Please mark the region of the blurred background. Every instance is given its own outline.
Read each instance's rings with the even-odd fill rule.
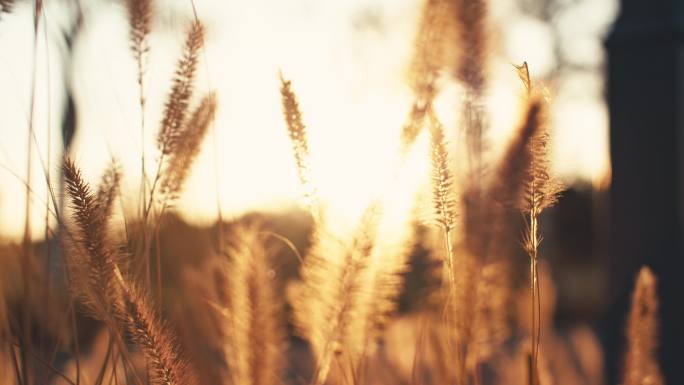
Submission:
[[[559,203],[543,216],[544,250],[558,294],[555,318],[560,328],[587,324],[604,344],[608,383],[616,383],[627,300],[637,267],[644,262],[654,265],[657,274],[664,273],[663,354],[669,357],[684,340],[674,324],[682,319],[678,296],[684,294],[675,278],[682,270],[678,182],[681,176],[677,128],[681,125],[676,100],[681,32],[673,15],[682,14],[680,1],[666,1],[656,6],[629,0],[545,0],[491,0],[489,7],[489,55],[487,100],[491,157],[496,157],[512,133],[519,116],[519,80],[512,64],[528,63],[533,79],[546,82],[551,99],[552,169],[568,186]],[[217,90],[220,110],[167,231],[195,234],[180,245],[173,237],[162,237],[164,259],[197,264],[209,250],[216,219],[231,220],[255,212],[265,215],[280,232],[301,243],[307,224],[298,208],[300,189],[280,105],[279,72],[293,81],[309,131],[314,172],[321,194],[342,223],[355,219],[371,197],[381,192],[389,180],[400,131],[413,97],[407,81],[421,0],[350,0],[325,2],[310,0],[261,0],[245,1],[195,0],[196,12],[208,30],[198,80],[200,90]],[[116,158],[124,172],[124,195],[118,216],[137,211],[142,152],[151,175],[154,171],[155,133],[186,28],[193,15],[192,3],[184,0],[157,2],[146,71],[147,131],[141,136],[135,63],[130,54],[125,7],[118,1],[43,0],[43,16],[34,32],[33,2],[20,0],[11,14],[0,14],[0,233],[8,274],[21,237],[27,233],[40,254],[57,247],[43,242],[58,228],[51,213],[62,201],[59,187],[61,158],[66,152],[80,164],[87,180],[96,181],[111,158]],[[445,84],[436,104],[447,128],[457,126],[458,85]],[[416,156],[416,177],[428,174],[428,156]],[[663,360],[669,384],[680,383],[671,363]],[[25,213],[25,183],[31,185],[29,221]],[[173,283],[177,271],[163,271]]]

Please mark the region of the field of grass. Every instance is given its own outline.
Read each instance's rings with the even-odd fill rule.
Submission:
[[[245,385],[402,384],[513,385],[603,384],[602,352],[596,338],[588,328],[577,328],[563,336],[554,328],[555,289],[543,254],[541,216],[563,195],[564,187],[549,168],[550,96],[544,84],[532,78],[526,61],[509,69],[520,77],[518,121],[510,122],[515,132],[497,157],[492,156],[487,133],[490,112],[483,101],[487,90],[488,5],[486,0],[424,0],[417,28],[407,82],[414,100],[406,115],[387,188],[368,202],[353,226],[343,225],[330,212],[331,203],[319,194],[305,111],[299,105],[296,80],[281,72],[279,94],[292,152],[291,167],[297,171],[301,185],[301,205],[289,215],[273,216],[257,212],[232,220],[222,219],[206,230],[183,225],[174,212],[202,146],[209,145],[221,94],[197,92],[196,77],[204,58],[205,28],[197,15],[185,26],[185,38],[157,128],[140,115],[140,129],[156,135],[155,172],[148,174],[143,153],[137,211],[118,214],[123,169],[113,160],[98,182],[87,181],[79,164],[66,153],[61,166],[62,183],[49,191],[57,227],[45,232],[57,247],[33,244],[27,236],[19,246],[4,248],[0,290],[0,384],[222,384]],[[623,385],[662,385],[663,381],[656,358],[657,309],[656,277],[644,266],[636,280],[625,340]],[[146,111],[146,76],[149,39],[157,6],[152,0],[126,0],[130,50],[137,67],[140,111]],[[445,126],[435,103],[447,82],[459,84],[458,127]],[[429,148],[430,176],[418,181],[404,178],[422,144]],[[0,12],[12,13],[13,0],[0,0]],[[35,6],[35,20],[40,20],[42,1]]]

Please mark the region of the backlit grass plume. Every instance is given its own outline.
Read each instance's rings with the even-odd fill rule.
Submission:
[[[299,178],[304,191],[305,202],[315,219],[318,220],[319,210],[316,196],[316,192],[311,177],[311,171],[307,130],[303,121],[297,98],[295,93],[292,89],[291,81],[287,80],[281,74],[280,78],[281,84],[280,90],[283,112],[297,168]]]
[[[406,265],[408,236],[401,234],[401,244],[384,243],[382,251],[376,247],[376,234],[381,216],[380,212],[381,202],[377,201],[369,205],[351,239],[342,239],[335,235],[334,229],[322,218],[310,177],[309,150],[306,130],[296,96],[291,88],[291,83],[281,77],[281,95],[284,114],[300,179],[315,222],[312,237],[312,247],[301,268],[302,283],[295,284],[290,296],[294,309],[295,325],[301,335],[309,341],[313,348],[317,366],[313,381],[316,385],[325,383],[334,361],[343,363],[345,375],[354,376],[360,375],[358,366],[362,357],[372,349],[373,340],[386,321],[386,317],[395,309],[396,301],[402,282],[401,274]]]
[[[530,279],[532,330],[532,349],[531,376],[536,376],[541,329],[541,311],[538,275],[539,246],[542,239],[539,229],[539,217],[544,209],[554,204],[563,188],[561,183],[552,177],[548,156],[548,145],[549,135],[546,127],[545,100],[533,85],[529,75],[528,63],[524,63],[516,69],[527,92],[527,116],[521,137],[525,143],[524,150],[518,158],[528,162],[525,172],[523,193],[520,200],[519,207],[527,216],[527,228],[524,239],[524,247],[530,258]],[[524,137],[529,133],[529,139]]]
[[[144,73],[145,75],[145,56],[149,50],[148,37],[151,31],[151,26],[152,0],[126,0],[126,5],[129,24],[129,39],[131,52],[136,63],[138,89],[139,95],[138,100],[140,108],[140,123],[141,139],[144,143],[145,133],[145,109],[146,103]],[[141,153],[141,200],[145,205],[147,178],[145,160],[145,151],[143,146]]]
[[[658,331],[658,314],[657,279],[648,267],[642,267],[638,275],[632,297],[631,308],[627,325],[627,349],[625,357],[622,385],[663,385],[664,383],[657,359]]]
[[[122,176],[122,172],[118,164],[115,160],[112,160],[109,166],[102,177],[96,194],[96,199],[100,212],[101,217],[105,220],[111,216],[114,203],[119,193],[121,180]]]
[[[415,39],[409,77],[409,83],[414,95],[414,99],[409,116],[402,129],[401,141],[402,153],[406,152],[424,127],[427,109],[432,103],[437,92],[437,80],[442,70],[452,61],[456,38],[455,22],[452,16],[452,4],[447,0],[427,0],[423,6]]]
[[[164,156],[173,153],[176,149],[182,137],[182,133],[189,105],[192,98],[194,86],[194,81],[200,52],[204,39],[204,26],[198,21],[194,21],[187,33],[182,57],[177,64],[176,70],[171,91],[166,102],[163,117],[157,139],[157,145],[160,151]]]
[[[284,361],[285,347],[285,333],[283,329],[283,320],[282,306],[276,291],[275,274],[261,239],[259,229],[255,224],[247,226],[238,226],[232,230],[230,244],[226,253],[228,260],[224,265],[226,277],[224,288],[216,288],[225,295],[226,308],[222,311],[225,340],[224,352],[232,380],[230,384],[245,385],[271,385],[279,382]]]
[[[432,107],[428,107],[428,114],[430,134],[432,171],[432,200],[436,222],[448,233],[454,228],[456,214],[455,213],[456,206],[454,198],[453,185],[453,175],[451,168],[450,159],[444,134],[444,128],[436,116]]]
[[[176,199],[181,191],[184,183],[186,180],[192,165],[201,148],[203,141],[215,117],[217,106],[217,101],[215,93],[209,93],[204,97],[188,119],[184,122],[184,126],[179,133],[179,138],[183,138],[175,146],[175,150],[170,154],[166,160],[166,164],[161,181],[161,193],[166,203]]]
[[[143,66],[144,59],[143,57],[149,49],[148,41],[148,36],[151,30],[151,17],[152,7],[151,0],[126,0],[126,5],[128,14],[130,47],[138,66],[139,83],[145,68]]]
[[[556,203],[563,186],[553,175],[550,170],[549,153],[549,141],[550,137],[547,127],[547,102],[538,87],[534,87],[530,79],[527,63],[523,63],[522,67],[517,67],[524,85],[528,92],[528,111],[538,110],[535,114],[537,123],[532,122],[532,116],[528,116],[528,123],[539,125],[533,133],[528,148],[530,165],[527,171],[524,194],[521,208],[537,216],[545,209]]]
[[[518,207],[524,210],[527,209],[528,187],[534,178],[531,171],[534,160],[532,150],[534,139],[539,133],[541,122],[542,105],[538,102],[532,100],[525,108],[521,122],[518,127],[514,137],[509,144],[498,164],[491,184],[488,188],[489,196],[501,204],[510,207]]]
[[[112,202],[110,198],[99,200],[82,177],[80,171],[73,162],[67,158],[63,167],[67,195],[71,203],[72,217],[75,227],[67,236],[68,250],[67,262],[74,291],[82,297],[84,303],[95,317],[105,322],[115,336],[120,336],[120,330],[128,330],[133,341],[145,355],[149,361],[153,384],[178,385],[190,384],[187,370],[177,352],[177,347],[170,332],[164,327],[148,304],[141,290],[126,281],[115,263],[114,253],[107,241],[107,210],[102,208],[103,203]],[[117,178],[104,177],[105,182]]]
[[[468,180],[463,198],[464,226],[463,242],[464,250],[460,253],[456,278],[458,289],[455,295],[454,314],[458,356],[458,369],[462,378],[472,378],[477,375],[478,366],[482,363],[504,342],[509,330],[506,322],[511,289],[508,275],[510,263],[506,246],[515,239],[511,235],[515,230],[510,217],[525,195],[529,167],[532,161],[530,146],[540,127],[540,105],[536,103],[527,104],[522,120],[513,138],[507,146],[502,157],[498,160],[490,177],[481,184],[472,179]]]
[[[84,180],[80,171],[70,159],[66,158],[63,165],[66,190],[72,212],[71,217],[73,227],[66,236],[66,244],[68,248],[66,262],[69,269],[72,288],[81,297],[93,316],[104,321],[111,321],[114,309],[120,298],[120,286],[117,281],[117,269],[113,252],[107,241],[107,210],[103,210],[102,204]]]
[[[313,383],[319,385],[324,384],[335,358],[345,360],[345,367],[353,366],[365,351],[365,330],[358,330],[357,326],[366,324],[358,321],[368,314],[368,302],[363,297],[368,294],[366,287],[368,283],[368,268],[375,245],[375,237],[379,218],[376,205],[371,205],[366,210],[350,240],[343,240],[334,235],[329,227],[325,225],[317,227],[313,245],[304,260],[300,273],[302,281],[290,294],[290,299],[294,308],[294,321],[299,334],[309,341],[313,349],[317,365]]]
[[[443,235],[445,244],[445,256],[444,263],[450,287],[449,293],[449,297],[454,295],[455,286],[453,249],[451,239],[451,233],[455,224],[455,204],[453,188],[453,174],[451,167],[449,155],[444,135],[444,130],[431,105],[427,111],[430,132],[431,144],[432,180],[432,203],[434,211],[434,219],[443,231]]]
[[[368,287],[368,295],[365,297],[369,304],[367,308],[368,312],[360,321],[365,325],[360,327],[364,332],[363,336],[369,345],[367,349],[369,353],[374,351],[373,343],[377,341],[381,333],[396,314],[398,307],[398,298],[404,288],[405,280],[404,274],[409,268],[409,258],[414,249],[415,243],[412,232],[413,228],[410,223],[404,223],[404,230],[391,234],[386,234],[380,227],[373,252],[370,268]]]
[[[124,325],[134,343],[138,346],[147,359],[151,383],[157,385],[195,385],[194,375],[179,352],[179,347],[175,340],[175,336],[170,331],[167,326],[163,324],[147,302],[143,291],[132,285],[122,285],[122,310],[119,314],[119,320]]]

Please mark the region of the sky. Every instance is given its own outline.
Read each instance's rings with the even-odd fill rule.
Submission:
[[[411,95],[406,79],[421,0],[353,0],[337,1],[293,0],[195,0],[199,17],[206,24],[207,36],[198,77],[196,95],[216,89],[220,102],[216,123],[207,139],[176,209],[189,221],[203,225],[215,220],[218,205],[227,219],[251,210],[281,210],[297,202],[301,192],[281,111],[278,73],[293,81],[309,133],[314,175],[322,194],[341,216],[357,211],[372,197],[390,188],[406,188],[394,170],[400,130],[411,104]],[[60,133],[64,82],[72,84],[79,123],[71,154],[91,182],[96,183],[107,162],[114,156],[123,167],[125,177],[123,209],[134,211],[140,178],[140,159],[143,148],[150,175],[157,157],[154,139],[161,117],[161,111],[191,12],[190,0],[173,0],[156,9],[145,76],[146,89],[145,134],[141,135],[136,68],[128,47],[128,27],[122,2],[92,0],[84,10],[84,24],[68,61],[60,34],[69,24],[72,10],[66,0],[46,0],[46,11],[39,28],[35,51],[30,1],[19,5],[14,13],[0,18],[0,236],[15,237],[23,232],[28,140],[31,146],[31,208],[32,236],[37,239],[44,235],[49,176],[57,202],[61,194],[56,190],[62,145]],[[488,105],[492,153],[502,147],[518,120],[520,85],[511,64],[528,61],[533,78],[551,78],[553,168],[566,182],[585,181],[599,185],[609,178],[608,123],[603,94],[603,38],[617,12],[616,0],[582,0],[564,3],[548,22],[526,14],[515,0],[495,0],[490,4],[490,51]],[[447,83],[437,101],[437,109],[446,127],[456,127],[459,86]],[[428,168],[426,139],[420,139],[409,170],[418,179],[425,179]],[[32,115],[33,135],[28,135]]]

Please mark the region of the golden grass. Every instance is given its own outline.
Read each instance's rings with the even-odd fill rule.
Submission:
[[[275,273],[268,254],[263,245],[262,235],[257,225],[235,228],[231,233],[230,245],[226,252],[227,261],[221,264],[221,274],[225,275],[224,283],[225,299],[221,309],[224,316],[222,324],[225,337],[224,352],[231,373],[232,383],[248,385],[263,385],[279,383],[283,370],[284,356],[286,349],[283,306],[274,286]]]
[[[142,78],[144,71],[143,61],[145,53],[149,50],[148,37],[151,31],[151,22],[152,4],[150,0],[126,0],[126,5],[128,13],[128,17],[130,28],[130,47],[138,68],[138,82],[142,84]]]
[[[657,283],[656,278],[648,267],[642,267],[638,275],[632,297],[632,301],[627,326],[627,349],[625,357],[622,385],[650,384],[655,385],[664,385],[657,358],[658,332],[658,312]]]
[[[184,124],[193,93],[194,83],[199,57],[200,51],[204,41],[204,28],[201,23],[194,21],[187,33],[182,58],[178,61],[172,87],[167,100],[162,120],[157,139],[157,146],[163,155],[168,155],[173,153],[179,145],[179,142],[182,138]]]
[[[407,81],[414,98],[401,132],[397,174],[401,174],[423,129],[429,130],[431,226],[423,226],[415,212],[403,212],[400,220],[390,216],[395,190],[371,200],[351,231],[345,231],[327,212],[318,195],[311,167],[309,131],[291,82],[280,75],[280,93],[284,120],[311,224],[299,243],[273,231],[265,221],[245,219],[218,225],[221,241],[208,239],[210,255],[183,262],[162,259],[162,245],[192,243],[193,234],[162,241],[162,219],[181,195],[208,130],[219,112],[217,94],[210,92],[195,100],[195,83],[205,31],[198,18],[189,27],[157,132],[156,173],[149,182],[143,164],[138,231],[128,230],[124,240],[116,235],[113,212],[121,191],[122,171],[113,160],[94,190],[73,160],[63,160],[64,191],[69,207],[58,215],[69,292],[61,318],[70,328],[55,333],[54,352],[33,351],[25,313],[22,326],[5,302],[4,287],[0,284],[0,369],[13,368],[12,383],[29,384],[37,367],[49,370],[60,383],[81,384],[94,376],[96,384],[144,384],[186,385],[203,383],[241,385],[312,384],[514,384],[545,385],[553,383],[553,371],[568,354],[550,331],[551,310],[542,299],[539,274],[542,211],[556,203],[563,186],[554,178],[548,158],[549,129],[547,100],[541,86],[531,81],[526,63],[517,68],[525,90],[520,123],[500,159],[493,160],[486,152],[487,113],[483,102],[487,87],[487,3],[482,0],[426,0],[420,17]],[[646,267],[639,273],[629,320],[623,385],[663,384],[656,359],[657,335],[656,279]],[[145,62],[154,11],[151,0],[126,0],[131,53],[137,65],[142,136],[145,132]],[[457,81],[464,89],[459,110],[465,136],[463,143],[453,143],[445,138],[458,138],[440,121],[435,106],[443,81]],[[400,317],[401,296],[408,296],[410,259],[428,264],[419,278],[428,281],[436,277],[438,288],[411,301],[417,317]],[[79,344],[84,340],[75,309],[95,320],[107,334],[107,348],[99,346],[97,360],[85,356]],[[529,257],[529,292],[516,287],[514,247],[518,241]],[[515,296],[522,291],[530,324],[516,323]],[[67,352],[75,378],[55,365],[51,356],[61,349]],[[569,385],[586,373],[566,367]],[[151,279],[152,250],[156,251],[156,289]],[[456,178],[455,159],[460,159],[467,178]],[[399,344],[391,339],[395,327],[403,327]],[[12,1],[0,0],[2,13],[11,10]],[[403,221],[391,234],[386,228],[391,221]],[[520,238],[519,216],[525,217],[524,235]],[[413,208],[421,206],[420,196],[412,196]],[[31,268],[27,250],[21,267]],[[162,302],[163,290],[177,294]],[[287,264],[284,254],[297,261]],[[589,336],[582,346],[592,346]]]
[[[160,191],[165,205],[178,198],[180,193],[189,173],[194,160],[200,151],[203,140],[207,132],[215,117],[217,106],[217,101],[215,93],[210,93],[204,96],[200,103],[192,113],[189,119],[184,123],[184,127],[178,134],[182,140],[176,145],[174,150],[169,156],[166,161],[165,169],[160,180]]]
[[[290,140],[292,144],[293,153],[297,168],[298,175],[303,188],[305,201],[315,221],[320,220],[320,203],[317,198],[316,193],[316,189],[312,181],[307,130],[303,120],[296,95],[292,88],[291,81],[285,79],[281,74],[280,78],[281,84],[280,90],[284,116],[287,127]]]
[[[350,239],[342,239],[327,225],[317,227],[311,250],[305,258],[301,268],[302,284],[292,294],[290,299],[294,310],[294,322],[300,334],[312,344],[317,366],[314,383],[318,385],[325,383],[334,359],[341,356],[348,361],[344,365],[351,365],[351,371],[356,370],[356,365],[364,353],[366,331],[355,320],[362,322],[369,315],[368,303],[363,299],[365,286],[370,281],[367,276],[374,247],[378,218],[377,206],[372,205],[367,208],[354,233]]]
[[[67,194],[70,200],[71,204],[73,226],[66,234],[64,242],[69,250],[65,260],[69,269],[72,289],[82,297],[83,302],[96,318],[106,322],[111,322],[117,303],[120,299],[120,286],[117,280],[117,270],[114,254],[107,240],[107,208],[101,204],[107,201],[99,201],[88,185],[83,179],[80,171],[68,157],[64,162],[63,170]]]
[[[110,328],[110,332],[118,338],[126,331],[130,334],[132,340],[142,351],[149,361],[152,384],[190,384],[191,371],[184,368],[184,363],[179,357],[173,335],[164,327],[148,304],[143,290],[125,279],[116,263],[114,250],[107,240],[107,223],[110,213],[105,205],[112,200],[98,200],[82,177],[80,171],[68,157],[64,163],[64,172],[67,192],[72,208],[71,218],[75,225],[67,234],[65,242],[69,251],[66,260],[70,275],[70,285],[93,316],[102,321]],[[104,182],[109,183],[110,178],[106,177]]]

